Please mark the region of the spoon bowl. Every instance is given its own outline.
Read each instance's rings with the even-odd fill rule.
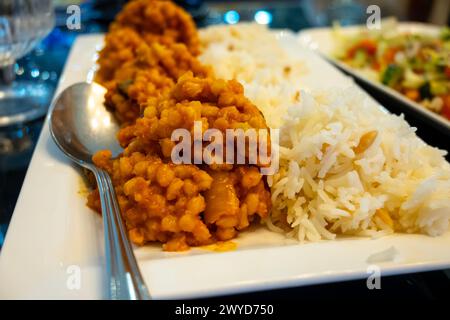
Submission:
[[[115,118],[104,106],[104,96],[107,90],[100,85],[95,83],[76,83],[63,91],[55,102],[51,111],[50,124],[50,130],[55,141],[60,149],[74,161],[83,166],[92,165],[92,157],[97,151],[107,149],[111,151],[114,157],[118,156],[123,150],[118,143],[116,135],[120,127]]]

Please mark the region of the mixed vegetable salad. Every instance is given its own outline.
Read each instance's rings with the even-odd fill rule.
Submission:
[[[354,68],[363,70],[367,75],[400,92],[410,99],[437,113],[450,120],[450,30],[447,26],[437,35],[397,32],[392,24],[378,31],[371,31],[367,30],[354,34],[345,36],[336,30],[340,45],[335,57]]]

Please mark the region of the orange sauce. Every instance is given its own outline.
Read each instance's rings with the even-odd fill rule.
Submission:
[[[225,252],[232,251],[237,249],[237,245],[235,242],[231,241],[217,241],[219,242],[213,244],[199,247],[200,248],[206,250],[217,252]]]

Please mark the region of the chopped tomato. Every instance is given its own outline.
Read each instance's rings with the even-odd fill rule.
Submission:
[[[445,75],[446,73],[447,78],[450,78],[450,66],[446,66],[445,71]]]
[[[383,59],[386,64],[389,64],[393,62],[396,54],[398,52],[398,48],[389,48],[384,52],[383,57]]]
[[[348,57],[353,58],[355,54],[358,50],[363,49],[367,54],[372,56],[375,55],[377,49],[377,45],[375,41],[370,39],[364,39],[359,42],[349,49],[347,53]]]
[[[381,66],[379,62],[375,60],[373,61],[371,66],[373,70],[379,71],[381,70]]]
[[[442,98],[444,102],[443,107],[441,111],[441,114],[449,120],[450,120],[450,95],[445,95],[447,96],[442,96]]]
[[[375,54],[377,50],[377,45],[375,41],[368,39],[361,41],[361,48],[364,48],[369,55],[375,55]]]

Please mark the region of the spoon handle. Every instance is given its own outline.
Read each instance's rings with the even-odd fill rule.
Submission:
[[[97,181],[100,196],[103,220],[105,241],[105,252],[109,283],[110,299],[117,300],[149,300],[150,296],[144,282],[137,263],[121,216],[119,207],[112,182],[107,172],[96,167],[93,171]]]

